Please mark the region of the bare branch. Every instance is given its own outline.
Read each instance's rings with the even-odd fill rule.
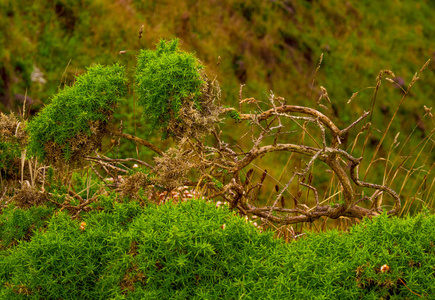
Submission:
[[[132,161],[145,166],[148,168],[153,169],[153,167],[147,163],[141,160],[133,158],[119,159],[114,159],[106,157],[99,157],[85,156],[85,157],[87,160],[98,161],[113,162],[111,163],[125,162]]]
[[[146,147],[150,149],[160,155],[163,155],[163,151],[158,148],[149,142],[147,141],[132,135],[119,131],[116,127],[112,126],[108,126],[108,129],[113,135],[117,136],[133,141]]]
[[[371,112],[364,112],[364,114],[359,118],[351,124],[346,128],[342,130],[340,134],[343,135],[347,132],[352,128],[357,125],[360,121],[367,117],[370,113]]]
[[[314,117],[319,119],[323,124],[331,130],[335,139],[337,143],[339,143],[341,132],[335,124],[326,116],[320,112],[314,109],[306,107],[289,105],[282,105],[282,106],[270,109],[258,115],[255,115],[255,118],[259,121],[265,120],[277,113],[284,113],[289,112],[300,113],[310,115]],[[240,118],[243,120],[253,120],[254,115],[250,114],[240,114]]]

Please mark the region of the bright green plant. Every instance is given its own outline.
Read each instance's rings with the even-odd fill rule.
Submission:
[[[37,116],[30,121],[27,128],[30,136],[29,147],[30,153],[53,163],[63,159],[73,164],[82,160],[83,156],[91,151],[101,147],[101,138],[105,131],[105,127],[119,102],[125,95],[127,91],[125,71],[123,66],[116,64],[111,66],[96,65],[89,68],[88,72],[78,77],[74,85],[66,88],[53,97],[51,104],[42,109]]]
[[[168,127],[168,122],[172,119],[177,119],[179,110],[185,101],[193,101],[197,109],[201,108],[198,100],[201,94],[201,87],[204,83],[201,73],[203,67],[193,55],[185,52],[181,52],[178,47],[178,38],[170,41],[161,40],[157,46],[157,50],[141,50],[138,55],[136,72],[135,77],[139,101],[139,104],[144,107],[144,117],[153,130]]]
[[[435,216],[420,214],[412,218],[408,217],[403,219],[395,217],[391,218],[384,214],[378,218],[366,219],[360,224],[351,228],[347,234],[334,230],[318,234],[309,234],[307,238],[299,240],[291,245],[296,253],[283,268],[294,268],[293,272],[301,279],[297,285],[293,284],[294,299],[313,299],[325,295],[325,299],[429,299],[435,292],[434,286],[435,280],[432,275],[435,262],[434,233],[432,223]]]
[[[16,247],[0,251],[0,299],[212,299],[420,299],[429,299],[435,292],[435,279],[432,275],[435,262],[435,253],[433,224],[435,216],[422,214],[412,218],[390,218],[385,214],[372,220],[367,219],[346,233],[335,231],[307,236],[289,244],[274,238],[271,232],[260,233],[257,228],[236,215],[226,207],[216,208],[216,204],[193,200],[175,205],[171,204],[141,208],[136,201],[118,202],[114,194],[100,197],[101,210],[83,214],[81,220],[74,220],[65,212],[58,213],[49,220],[36,225],[35,229],[44,225],[45,231],[34,230],[31,240],[25,239]],[[15,225],[19,224],[26,228],[37,219],[31,213],[11,207],[0,221],[1,239],[10,237]],[[37,216],[45,215],[50,211],[39,207],[39,212],[32,210]]]
[[[0,249],[9,247],[21,240],[25,240],[29,241],[34,232],[43,227],[44,224],[54,211],[53,207],[35,206],[30,207],[28,210],[20,209],[11,205],[3,210],[0,216]]]

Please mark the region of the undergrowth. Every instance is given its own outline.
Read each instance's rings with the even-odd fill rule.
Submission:
[[[236,215],[225,206],[217,208],[215,204],[199,200],[141,208],[137,202],[119,201],[114,195],[99,197],[100,210],[80,215],[80,219],[71,219],[66,212],[58,212],[46,219],[51,209],[42,207],[26,211],[10,207],[4,211],[0,224],[0,238],[4,245],[0,253],[0,299],[241,299],[412,299],[427,298],[434,294],[435,237],[432,225],[435,217],[422,213],[412,218],[389,218],[385,215],[372,219],[367,219],[347,232],[332,231],[322,234],[311,234],[289,244],[273,237],[273,232],[259,232],[257,228]],[[16,234],[16,225],[23,229]],[[10,243],[12,234],[17,242]]]

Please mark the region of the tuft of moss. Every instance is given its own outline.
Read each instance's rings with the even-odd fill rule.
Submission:
[[[101,147],[101,140],[105,133],[105,128],[121,98],[127,94],[127,81],[124,67],[118,64],[108,66],[96,65],[87,69],[87,73],[77,77],[75,84],[64,89],[54,96],[51,103],[42,109],[35,118],[30,121],[27,127],[30,139],[28,148],[31,154],[53,163],[68,161],[74,164],[80,163],[85,155],[92,151]]]

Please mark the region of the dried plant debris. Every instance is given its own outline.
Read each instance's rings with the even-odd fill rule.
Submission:
[[[203,76],[204,83],[201,88],[201,95],[196,102],[192,99],[185,99],[180,109],[176,118],[171,118],[166,129],[166,134],[179,140],[188,137],[199,139],[210,133],[215,124],[220,121],[219,116],[220,110],[218,104],[220,100],[220,88],[217,80],[209,80],[204,73]]]
[[[81,132],[77,133],[74,137],[66,141],[65,145],[60,145],[52,141],[47,141],[44,145],[44,149],[46,154],[45,161],[58,167],[62,167],[66,163],[74,168],[83,165],[86,155],[102,148],[102,140],[108,133],[106,126],[102,121],[98,120],[94,121],[89,121],[89,127],[92,133],[91,135]]]
[[[27,139],[27,135],[24,129],[24,122],[22,122],[16,117],[14,113],[7,115],[0,112],[0,137],[2,141],[11,141],[18,142],[23,147],[26,143]]]
[[[118,189],[119,192],[122,197],[128,197],[136,199],[140,190],[144,191],[144,196],[149,197],[151,192],[148,188],[150,184],[149,174],[144,173],[139,171],[140,172],[136,172],[130,176],[124,178],[124,180],[121,180]]]
[[[156,167],[155,165],[154,171],[157,175],[155,179],[156,183],[170,190],[183,185],[187,178],[188,173],[192,168],[197,167],[194,162],[192,150],[183,150],[179,148],[170,148],[160,157],[155,157]]]
[[[18,207],[23,208],[27,208],[44,204],[47,200],[47,196],[43,191],[39,190],[35,187],[32,187],[28,181],[24,181],[22,185],[20,191],[19,189],[11,199]]]
[[[123,177],[117,189],[121,196],[122,197],[126,197],[137,200],[146,200],[159,205],[166,203],[168,201],[172,201],[173,204],[187,201],[195,198],[199,198],[202,196],[195,190],[188,186],[181,186],[171,189],[157,185],[153,175],[139,171],[127,177]],[[156,181],[162,181],[161,179]]]

